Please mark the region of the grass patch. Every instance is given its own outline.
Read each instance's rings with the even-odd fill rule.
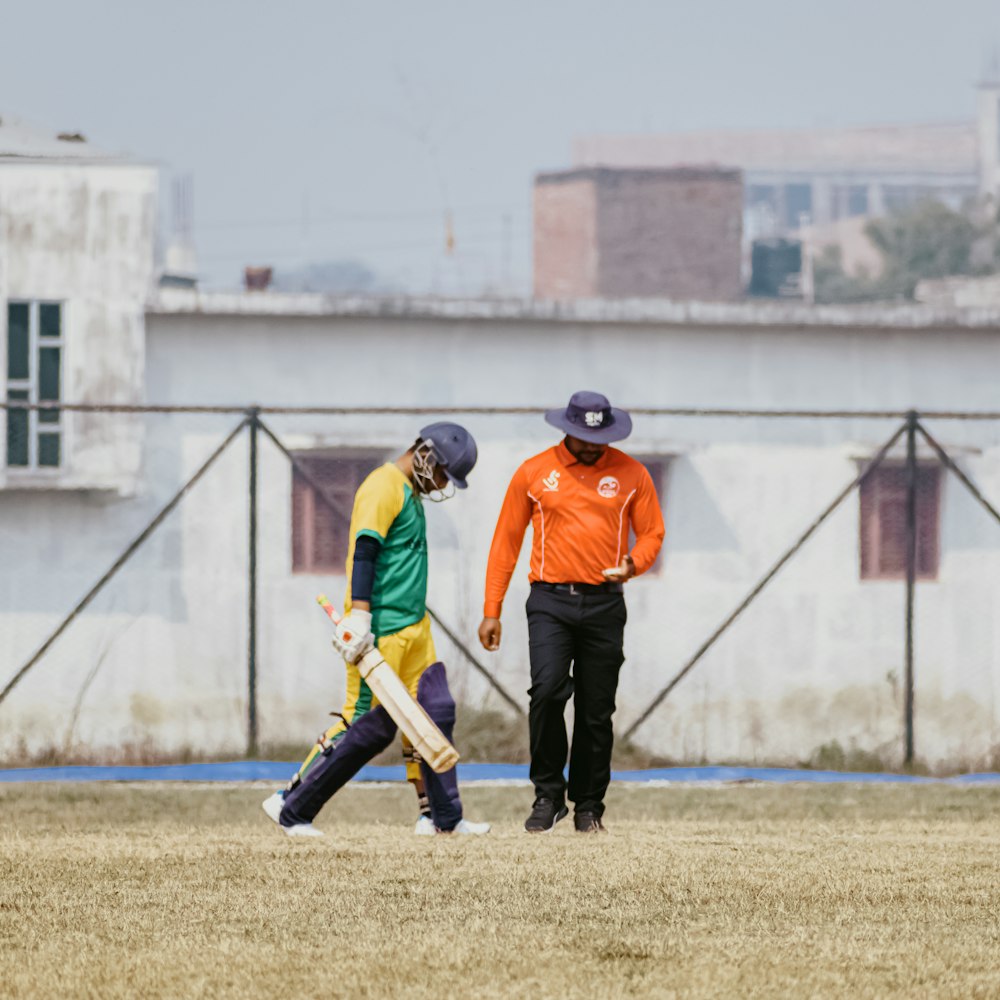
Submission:
[[[892,786],[669,788],[612,786],[605,837],[579,837],[565,821],[550,836],[530,837],[518,829],[530,803],[530,789],[468,787],[464,795],[468,815],[493,820],[496,830],[486,838],[414,838],[412,793],[406,787],[347,788],[320,815],[324,841],[301,843],[284,838],[258,808],[267,791],[244,786],[0,785],[0,983],[4,997],[341,997],[705,997],[986,997],[1000,995],[1000,890],[996,877],[1000,789]]]

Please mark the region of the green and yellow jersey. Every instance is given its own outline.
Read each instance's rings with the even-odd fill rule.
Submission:
[[[370,473],[356,492],[352,513],[346,570],[348,582],[345,609],[349,612],[351,605],[351,581],[356,540],[363,535],[371,536],[382,544],[376,564],[371,606],[373,634],[378,638],[395,633],[422,620],[425,616],[428,567],[425,515],[421,499],[404,473],[394,463],[387,463]]]

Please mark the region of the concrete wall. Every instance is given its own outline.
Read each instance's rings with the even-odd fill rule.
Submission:
[[[76,402],[138,403],[142,398],[144,374],[144,310],[152,279],[156,202],[156,174],[152,168],[127,164],[4,163],[0,165],[0,349],[6,360],[6,300],[45,300],[63,302],[62,398]],[[141,421],[117,419],[113,426],[102,416],[63,413],[63,466],[58,472],[0,468],[0,489],[108,489],[127,492],[134,490],[141,457]]]
[[[154,312],[147,317],[147,395],[154,402],[349,406],[554,406],[580,387],[598,388],[626,406],[993,409],[1000,331],[850,326],[809,329],[632,322],[512,319],[324,315],[320,299],[312,316],[281,307],[279,296],[249,296],[216,313],[192,296],[188,310]],[[240,441],[209,474],[102,599],[0,709],[0,751],[58,746],[213,751],[238,750],[245,732],[246,441]],[[858,581],[858,502],[855,496],[835,515],[640,732],[640,743],[668,758],[799,761],[832,739],[892,755],[901,746],[902,584]],[[895,427],[893,421],[636,417],[629,452],[670,457],[664,496],[667,536],[661,570],[628,586],[629,624],[617,722],[623,729]],[[917,751],[928,760],[954,762],[981,759],[997,741],[1000,682],[1000,530],[951,479],[943,492],[941,574],[918,590]],[[1,513],[21,574],[0,567],[5,613],[0,619],[0,656],[9,675],[171,490],[209,454],[238,416],[191,416],[148,421],[143,496],[84,504],[53,496],[33,508],[8,503]],[[340,600],[344,579],[291,573],[290,472],[280,453],[261,441],[260,723],[262,740],[305,744],[343,695],[342,670],[330,653],[326,624],[312,602],[319,589]],[[481,614],[482,581],[492,530],[504,489],[519,461],[558,440],[540,416],[475,414],[463,419],[481,446],[468,493],[429,510],[432,604],[470,645]],[[368,446],[393,454],[406,447],[427,416],[268,417],[290,448]],[[1000,424],[929,422],[988,496],[1000,499]],[[504,648],[482,658],[522,700],[528,684],[525,623],[526,560],[521,561],[504,610]],[[440,634],[438,645],[462,702],[492,705],[484,684]]]
[[[651,296],[728,301],[742,295],[741,248],[743,184],[739,171],[678,170],[666,172],[600,172],[597,182],[599,257],[598,296]]]
[[[540,298],[571,299],[596,295],[598,286],[598,256],[596,194],[593,183],[587,179],[554,183],[536,183],[534,190],[534,294]]]
[[[593,169],[538,175],[535,186],[535,295],[542,298],[566,299],[584,297],[656,297],[727,301],[741,296],[742,181],[738,170],[680,169],[667,170],[621,170]]]

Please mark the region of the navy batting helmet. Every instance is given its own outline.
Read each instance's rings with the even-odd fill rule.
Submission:
[[[443,469],[451,482],[459,489],[464,489],[468,486],[466,478],[477,462],[477,446],[471,434],[463,426],[449,422],[436,422],[421,429],[419,433],[422,440],[428,444],[438,466]]]

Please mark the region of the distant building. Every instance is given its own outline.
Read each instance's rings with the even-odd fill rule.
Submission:
[[[743,170],[747,236],[774,235],[797,229],[804,216],[820,226],[846,217],[879,214],[929,196],[957,207],[965,198],[976,195],[979,189],[976,125],[964,124],[746,131],[711,131],[655,135],[610,135],[582,137],[574,143],[574,162],[580,167],[671,167],[710,163]]]
[[[739,171],[713,168],[625,169],[589,168],[537,175],[534,190],[534,293],[537,298],[658,297],[681,299],[732,300],[741,294],[742,181]]]
[[[694,131],[689,133],[597,135],[580,137],[574,142],[573,161],[578,168],[665,168],[698,165],[714,165],[742,170],[745,178],[744,231],[746,239],[784,235],[806,223],[821,227],[852,216],[878,216],[930,196],[957,209],[966,199],[984,194],[996,198],[1000,189],[1000,68],[994,68],[979,86],[978,120],[952,123],[835,128]]]

